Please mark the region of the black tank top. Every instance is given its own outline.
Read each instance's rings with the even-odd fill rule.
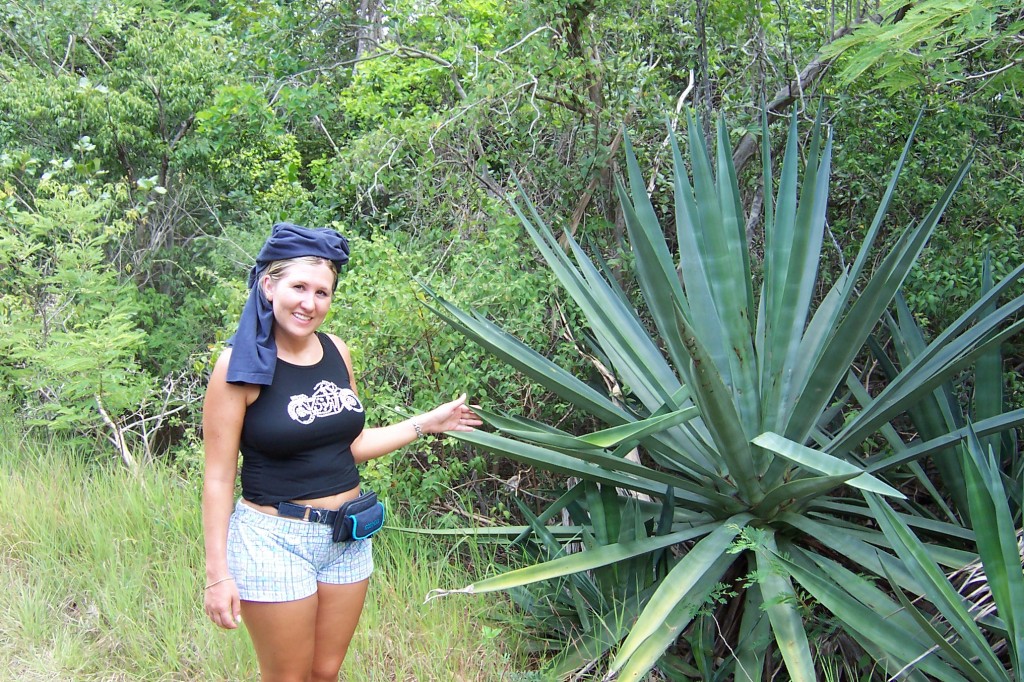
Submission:
[[[259,505],[271,505],[290,500],[322,497],[353,489],[360,481],[351,450],[351,443],[362,431],[365,421],[363,407],[351,388],[348,370],[338,349],[327,335],[317,333],[323,352],[322,360],[314,365],[300,366],[278,359],[272,384],[261,388],[259,396],[247,409],[243,421],[240,448],[243,456],[241,472],[242,496]]]

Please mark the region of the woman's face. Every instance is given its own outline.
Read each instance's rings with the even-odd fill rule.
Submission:
[[[265,275],[263,279],[264,292],[273,309],[275,321],[275,334],[286,334],[299,337],[310,335],[317,330],[327,314],[331,302],[335,275],[328,265],[322,263],[316,264],[296,262],[287,266],[276,281]]]

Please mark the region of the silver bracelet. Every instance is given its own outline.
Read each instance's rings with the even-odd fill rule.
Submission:
[[[412,419],[412,425],[415,431],[417,439],[422,438],[424,434],[423,433],[422,428],[418,422]]]

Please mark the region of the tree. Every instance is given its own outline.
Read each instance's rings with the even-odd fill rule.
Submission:
[[[867,22],[826,49],[828,55],[844,55],[844,64],[838,79],[849,86],[870,71],[874,72],[875,86],[891,93],[917,89],[932,90],[949,88],[963,93],[984,92],[992,94],[1019,90],[1024,83],[1021,67],[1024,62],[1024,50],[1018,36],[1024,28],[1024,12],[1018,3],[1011,0],[983,0],[979,2],[964,3],[947,0],[927,0],[911,3],[902,1],[883,3],[881,13],[884,18],[876,22]]]

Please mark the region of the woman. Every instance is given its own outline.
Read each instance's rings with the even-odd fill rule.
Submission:
[[[364,428],[363,408],[356,393],[349,348],[335,336],[318,332],[331,304],[339,270],[348,260],[348,242],[335,231],[279,223],[263,247],[249,276],[250,293],[237,330],[212,371],[204,405],[203,433],[206,462],[202,502],[206,557],[205,611],[216,625],[230,630],[244,622],[254,644],[263,682],[336,680],[363,607],[372,564],[370,539],[333,542],[330,513],[361,495],[356,464],[395,451],[424,434],[471,430],[482,423],[467,405],[465,395],[424,414],[381,428]],[[242,456],[242,496],[235,504],[233,498],[239,451]]]

